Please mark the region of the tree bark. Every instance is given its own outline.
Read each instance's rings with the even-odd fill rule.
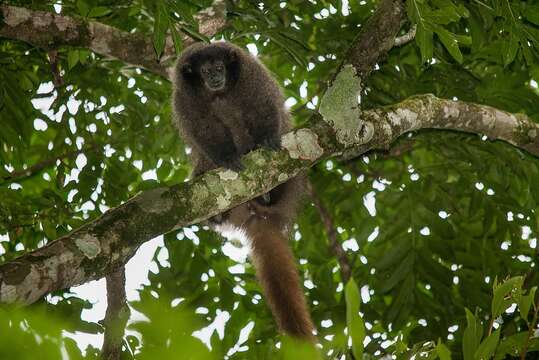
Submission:
[[[339,264],[342,282],[346,284],[350,278],[352,273],[352,268],[347,255],[341,244],[337,238],[337,229],[332,218],[324,204],[311,184],[309,184],[311,196],[311,198],[318,212],[324,226],[329,242],[329,248]]]
[[[401,135],[407,132],[422,129],[446,129],[486,135],[492,140],[501,140],[523,149],[539,157],[539,126],[525,115],[508,113],[488,106],[436,98],[431,94],[411,98],[395,105],[363,112],[361,120],[372,130],[359,129],[358,142],[341,143],[337,139],[336,130],[320,116],[316,116],[308,128],[297,129],[283,136],[283,151],[258,150],[245,155],[242,160],[248,167],[241,173],[220,169],[213,170],[189,182],[170,187],[159,188],[143,192],[117,208],[110,210],[99,218],[41,248],[0,266],[0,302],[30,304],[49,292],[76,285],[102,277],[127,262],[141,244],[159,235],[206,219],[260,195],[324,159],[335,156],[354,157],[373,149],[385,149]]]
[[[141,244],[163,233],[207,219],[264,193],[324,159],[331,157],[352,158],[373,149],[385,149],[402,134],[421,129],[446,129],[486,135],[493,140],[503,140],[539,157],[538,125],[525,115],[508,113],[488,106],[436,98],[432,95],[416,96],[395,105],[361,112],[357,99],[362,90],[361,82],[375,64],[393,45],[404,13],[401,0],[383,0],[373,18],[367,22],[321,101],[319,114],[313,116],[308,127],[294,130],[282,137],[283,151],[258,150],[244,156],[242,162],[248,166],[241,173],[220,169],[213,170],[187,183],[145,191],[127,202],[55,241],[0,266],[0,302],[30,304],[49,292],[76,285],[105,276],[127,262]],[[51,21],[53,34],[68,36],[70,23],[67,18],[67,25],[61,21]],[[35,19],[25,13],[20,17],[11,17],[8,23],[12,27],[18,26],[17,21],[34,23]],[[379,33],[387,37],[373,42],[367,39]],[[79,37],[79,41],[91,41],[76,46],[92,46],[91,39]],[[67,37],[64,43],[75,44],[74,39]],[[2,25],[0,33],[6,29]]]
[[[131,65],[141,67],[167,78],[171,75],[169,69],[175,56],[175,51],[172,38],[168,36],[161,59],[157,58],[153,44],[145,34],[125,32],[111,26],[95,21],[87,21],[83,18],[61,15],[43,11],[31,10],[26,8],[7,5],[0,5],[0,37],[23,41],[46,50],[55,49],[60,46],[68,46],[85,47],[101,55],[115,58]],[[199,26],[199,32],[210,37],[226,25],[224,0],[216,0],[211,8],[198,14]],[[195,41],[185,35],[184,42],[186,46]]]
[[[356,70],[358,76],[362,79],[366,79],[374,67],[376,63],[382,60],[389,50],[393,48],[395,44],[395,39],[406,16],[403,0],[382,0],[374,13],[365,23],[354,42],[345,56],[343,64],[352,64]]]
[[[104,323],[105,328],[104,339],[101,355],[103,360],[119,360],[121,357],[124,331],[130,314],[126,299],[125,284],[125,269],[123,266],[106,276],[107,298],[107,308]]]

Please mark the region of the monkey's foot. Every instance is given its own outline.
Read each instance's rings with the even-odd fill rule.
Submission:
[[[279,136],[275,137],[266,138],[264,139],[261,145],[262,147],[267,148],[271,150],[276,151],[281,149],[281,140]]]
[[[224,218],[223,214],[218,214],[208,219],[209,224],[213,226],[222,224],[225,218]]]
[[[235,159],[228,159],[223,161],[218,165],[222,165],[221,166],[234,171],[239,172],[245,169],[244,165],[241,162],[238,158],[233,158]]]
[[[268,192],[256,198],[256,201],[261,205],[265,206],[269,206],[271,203],[271,198],[269,192]]]

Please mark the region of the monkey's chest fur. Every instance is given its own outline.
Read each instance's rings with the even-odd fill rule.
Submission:
[[[256,110],[248,107],[242,106],[241,102],[231,100],[229,97],[217,97],[210,103],[209,112],[209,122],[210,132],[212,126],[217,126],[216,122],[221,123],[228,130],[231,137],[229,140],[233,142],[239,154],[245,154],[254,149],[256,145],[251,129],[252,123],[251,118],[255,116]]]

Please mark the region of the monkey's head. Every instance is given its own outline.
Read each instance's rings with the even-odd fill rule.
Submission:
[[[178,62],[177,68],[178,72],[177,76],[182,77],[184,81],[193,87],[211,93],[218,93],[230,88],[236,81],[239,75],[239,69],[238,50],[224,43],[215,43],[213,44],[199,44],[190,47],[183,53]]]
[[[226,70],[225,65],[223,61],[219,59],[209,59],[202,63],[199,68],[199,74],[204,84],[209,91],[220,91],[224,89],[226,84]]]

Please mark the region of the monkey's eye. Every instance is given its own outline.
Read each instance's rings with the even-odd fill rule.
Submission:
[[[223,71],[224,69],[225,68],[221,65],[219,65],[216,67],[217,71]]]

